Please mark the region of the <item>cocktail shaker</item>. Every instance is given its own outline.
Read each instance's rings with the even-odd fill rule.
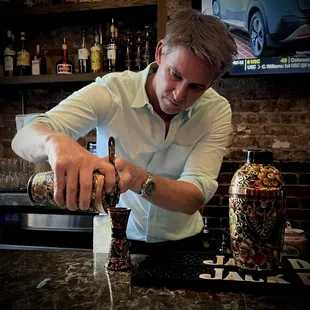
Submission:
[[[273,164],[273,153],[269,151],[255,150],[249,150],[246,155],[246,161],[241,168],[236,171],[232,179],[229,189],[229,212],[230,234],[232,252],[236,266],[243,269],[259,271],[275,270],[279,266],[282,256],[285,226],[285,200],[282,188],[283,182],[283,178],[279,170]]]
[[[32,202],[45,205],[52,207],[62,208],[63,209],[67,208],[66,204],[62,205],[57,204],[54,199],[54,171],[48,171],[46,172],[42,172],[31,176],[28,182],[27,191],[29,197]],[[119,191],[114,190],[109,194],[105,193],[104,182],[104,175],[97,171],[94,170],[93,177],[90,206],[87,212],[100,213],[107,213],[107,209],[110,205],[111,201],[116,205],[119,201]]]

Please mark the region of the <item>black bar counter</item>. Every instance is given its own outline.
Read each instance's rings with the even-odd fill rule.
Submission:
[[[209,248],[205,248],[205,236],[201,234],[184,240],[154,244],[149,244],[131,240],[131,251],[134,268],[128,272],[119,272],[107,271],[104,266],[107,258],[107,254],[93,254],[92,249],[92,233],[61,232],[49,231],[27,231],[15,225],[2,228],[3,237],[9,234],[20,236],[0,246],[0,309],[8,310],[41,309],[110,309],[148,309],[152,310],[163,309],[198,309],[310,309],[310,263],[295,261],[295,268],[287,269],[283,267],[274,274],[260,278],[254,275],[241,274],[236,266],[228,265],[231,256],[229,243],[223,248],[222,240],[209,238]],[[2,195],[0,214],[18,212],[50,213],[55,214],[55,210],[29,204],[24,194]],[[67,214],[68,210],[60,210],[58,214]]]
[[[213,286],[212,281],[208,280],[204,290],[185,288],[174,289],[164,286],[152,286],[152,282],[146,286],[142,286],[132,283],[132,274],[151,256],[139,254],[132,254],[132,261],[134,265],[133,271],[125,272],[107,271],[104,266],[107,258],[107,254],[95,254],[90,251],[66,251],[62,249],[47,249],[45,250],[0,250],[0,309],[10,310],[15,309],[84,309],[148,309],[152,310],[161,309],[246,309],[310,309],[310,300],[308,294],[304,290],[300,290],[293,287],[287,290],[285,294],[279,293],[272,289],[267,289],[264,294],[258,293],[255,284],[251,292],[251,282],[247,282],[248,290],[238,289],[238,281],[229,287],[223,282],[223,290],[220,285]],[[162,250],[161,257],[165,258],[165,252]],[[178,286],[182,287],[181,281]]]

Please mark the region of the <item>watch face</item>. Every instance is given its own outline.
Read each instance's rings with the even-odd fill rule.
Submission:
[[[149,180],[149,183],[148,181],[145,187],[145,193],[147,196],[151,196],[155,191],[156,189],[156,185],[154,181],[153,180]]]

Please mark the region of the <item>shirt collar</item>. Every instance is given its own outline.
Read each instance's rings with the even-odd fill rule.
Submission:
[[[156,62],[152,62],[152,63],[148,65],[145,69],[140,72],[141,76],[142,76],[141,79],[140,86],[136,96],[132,104],[132,107],[135,108],[140,108],[146,105],[146,104],[150,104],[149,101],[146,91],[145,87],[148,76],[153,73],[155,69],[157,69],[158,66]]]
[[[199,104],[200,100],[201,97],[197,99],[194,104],[185,110],[183,111],[186,112],[189,119],[191,118],[197,105]]]

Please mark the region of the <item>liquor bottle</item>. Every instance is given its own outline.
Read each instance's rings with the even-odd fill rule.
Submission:
[[[47,73],[46,70],[46,60],[45,56],[41,54],[40,50],[40,46],[38,43],[36,46],[36,53],[33,58],[32,61],[32,75],[43,75]]]
[[[16,47],[15,42],[15,35],[16,34],[12,33],[12,45],[14,50],[16,50],[15,47]]]
[[[34,5],[34,1],[32,0],[26,0],[23,2],[24,6],[28,7],[32,7]]]
[[[14,50],[16,54],[15,55],[14,70],[13,75],[15,75],[13,76],[18,75],[17,66],[17,47],[15,39],[15,35],[16,34],[12,33],[12,42],[13,50]]]
[[[12,33],[9,29],[7,32],[7,41],[6,46],[4,50],[4,75],[7,76],[13,76],[14,72],[15,63],[16,59],[16,53],[14,49],[12,35]]]
[[[207,223],[207,219],[205,216],[203,219],[204,224],[202,232],[202,239],[201,239],[203,244],[203,248],[209,248],[210,244],[210,235],[209,228]]]
[[[90,56],[91,60],[91,71],[94,72],[101,72],[102,70],[102,60],[103,62],[102,55],[102,46],[99,42],[99,36],[97,31],[96,30],[95,36],[95,40],[91,48]]]
[[[20,44],[20,48],[18,52],[17,53],[17,64],[16,62],[17,70],[17,74],[20,75],[29,75],[30,73],[30,57],[29,53],[26,48],[26,45],[25,32],[21,32],[20,35],[21,35]]]
[[[150,49],[151,49],[150,44],[150,28],[149,26],[145,26],[145,39],[143,55],[143,65],[144,69],[146,67],[150,64],[151,60]]]
[[[142,40],[141,35],[141,31],[137,31],[136,51],[135,60],[135,68],[133,68],[137,71],[140,71],[142,68],[142,50],[141,46]]]
[[[124,50],[124,46],[120,39],[119,40],[119,35],[118,28],[115,27],[115,35],[116,53],[116,71],[123,71],[124,69],[124,63],[125,59],[124,57],[125,55]]]
[[[129,31],[126,32],[125,41],[126,46],[125,59],[125,70],[132,70],[132,56],[133,58],[132,51],[132,40],[131,35]]]
[[[41,50],[40,49],[40,72],[42,76],[43,75],[47,74],[47,62],[45,54],[46,54],[46,53],[45,49],[42,54]],[[40,47],[39,45],[39,50],[40,48]]]
[[[96,31],[98,31],[100,47],[101,49],[101,61],[102,71],[106,68],[108,67],[106,53],[106,49],[107,47],[103,39],[103,35],[102,26],[103,25],[99,24]],[[108,37],[108,36],[109,35],[105,36]]]
[[[86,35],[85,30],[82,30],[82,40],[81,45],[78,51],[79,72],[80,73],[85,73],[90,71],[89,58],[89,52],[86,45]]]
[[[62,58],[57,62],[56,67],[56,74],[72,74],[73,72],[73,65],[71,61],[69,59],[68,51],[67,47],[66,40],[65,36],[63,36],[62,54]]]
[[[116,48],[115,31],[114,20],[112,17],[112,22],[110,28],[110,38],[107,47],[108,68],[108,71],[111,72],[115,72],[116,66]]]

